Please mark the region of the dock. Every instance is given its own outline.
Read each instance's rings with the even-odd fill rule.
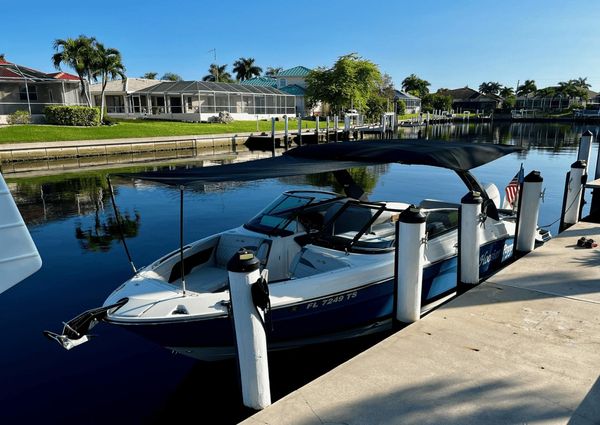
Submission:
[[[577,240],[582,237],[600,240],[600,224],[579,222],[541,247],[513,263],[475,288],[456,298],[359,355],[241,422],[246,425],[269,424],[285,425],[338,424],[467,424],[600,424],[600,247],[588,249],[577,247]]]

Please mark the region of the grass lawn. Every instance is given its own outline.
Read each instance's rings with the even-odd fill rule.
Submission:
[[[115,125],[98,127],[78,127],[47,125],[28,125],[0,126],[0,143],[31,142],[109,139],[171,136],[257,132],[257,121],[235,121],[229,124],[172,122],[141,120],[118,120]],[[271,121],[258,121],[259,132],[271,132]],[[297,120],[289,120],[289,132],[297,131]],[[315,122],[304,120],[302,124],[303,128],[315,128]],[[279,120],[276,124],[276,130],[284,130],[284,122]],[[325,123],[321,122],[320,127],[325,129]]]

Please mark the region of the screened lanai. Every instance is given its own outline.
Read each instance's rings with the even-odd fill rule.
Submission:
[[[154,115],[159,116],[165,114],[174,115],[185,114],[185,116],[175,116],[172,118],[202,120],[217,114],[222,111],[227,111],[239,119],[247,116],[252,118],[256,116],[295,115],[295,97],[272,87],[261,87],[236,84],[194,81],[181,81],[177,82],[162,82],[153,86],[128,94],[129,110],[135,114]]]

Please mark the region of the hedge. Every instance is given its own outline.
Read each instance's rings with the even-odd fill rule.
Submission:
[[[100,108],[83,106],[47,106],[44,110],[47,122],[51,124],[70,126],[96,126],[100,125]]]

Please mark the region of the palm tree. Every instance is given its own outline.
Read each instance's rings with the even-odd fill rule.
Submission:
[[[53,43],[53,47],[57,52],[52,57],[53,64],[57,70],[61,70],[61,64],[65,64],[75,70],[80,80],[82,88],[81,89],[82,95],[86,100],[89,106],[91,106],[91,101],[86,86],[85,79],[89,85],[93,76],[93,64],[96,58],[96,39],[93,37],[87,37],[81,34],[78,38],[56,39]]]
[[[255,60],[254,58],[246,58],[240,57],[239,60],[235,61],[233,65],[233,70],[236,74],[236,80],[241,81],[255,77],[259,77],[262,72],[262,69],[254,64]]]
[[[587,90],[587,89],[591,88],[591,83],[590,85],[587,81],[587,77],[581,78],[583,77],[580,77],[575,80],[572,80],[576,86],[583,88]]]
[[[508,87],[504,86],[499,92],[499,96],[503,98],[506,98],[514,95],[514,91],[512,87]]]
[[[203,77],[203,81],[216,82],[224,82],[229,83],[233,81],[230,73],[226,71],[227,65],[228,64],[220,65],[214,63],[210,65],[208,72],[210,73]]]
[[[178,74],[170,72],[166,72],[161,78],[161,80],[172,81],[182,81],[182,78]]]
[[[484,94],[492,94],[496,95],[501,90],[502,86],[500,83],[496,82],[483,82],[479,87],[479,92],[480,92]]]
[[[272,78],[277,76],[279,73],[283,71],[283,68],[281,67],[267,67],[267,72],[266,70],[265,76],[270,77]]]
[[[537,88],[534,80],[525,80],[525,82],[521,85],[517,87],[517,91],[516,92],[518,96],[525,96],[531,93],[537,92]]]
[[[104,117],[105,95],[105,91],[109,78],[113,80],[119,77],[126,80],[125,68],[122,63],[121,54],[117,49],[111,48],[106,49],[102,43],[96,43],[97,58],[93,65],[94,67],[94,79],[100,76],[102,85],[101,96],[101,102],[100,121],[102,122]]]
[[[402,85],[403,91],[416,95],[422,98],[429,93],[428,86],[431,86],[429,82],[416,76],[415,74],[411,74],[402,81]]]
[[[155,72],[147,72],[140,78],[155,80],[158,74]]]

